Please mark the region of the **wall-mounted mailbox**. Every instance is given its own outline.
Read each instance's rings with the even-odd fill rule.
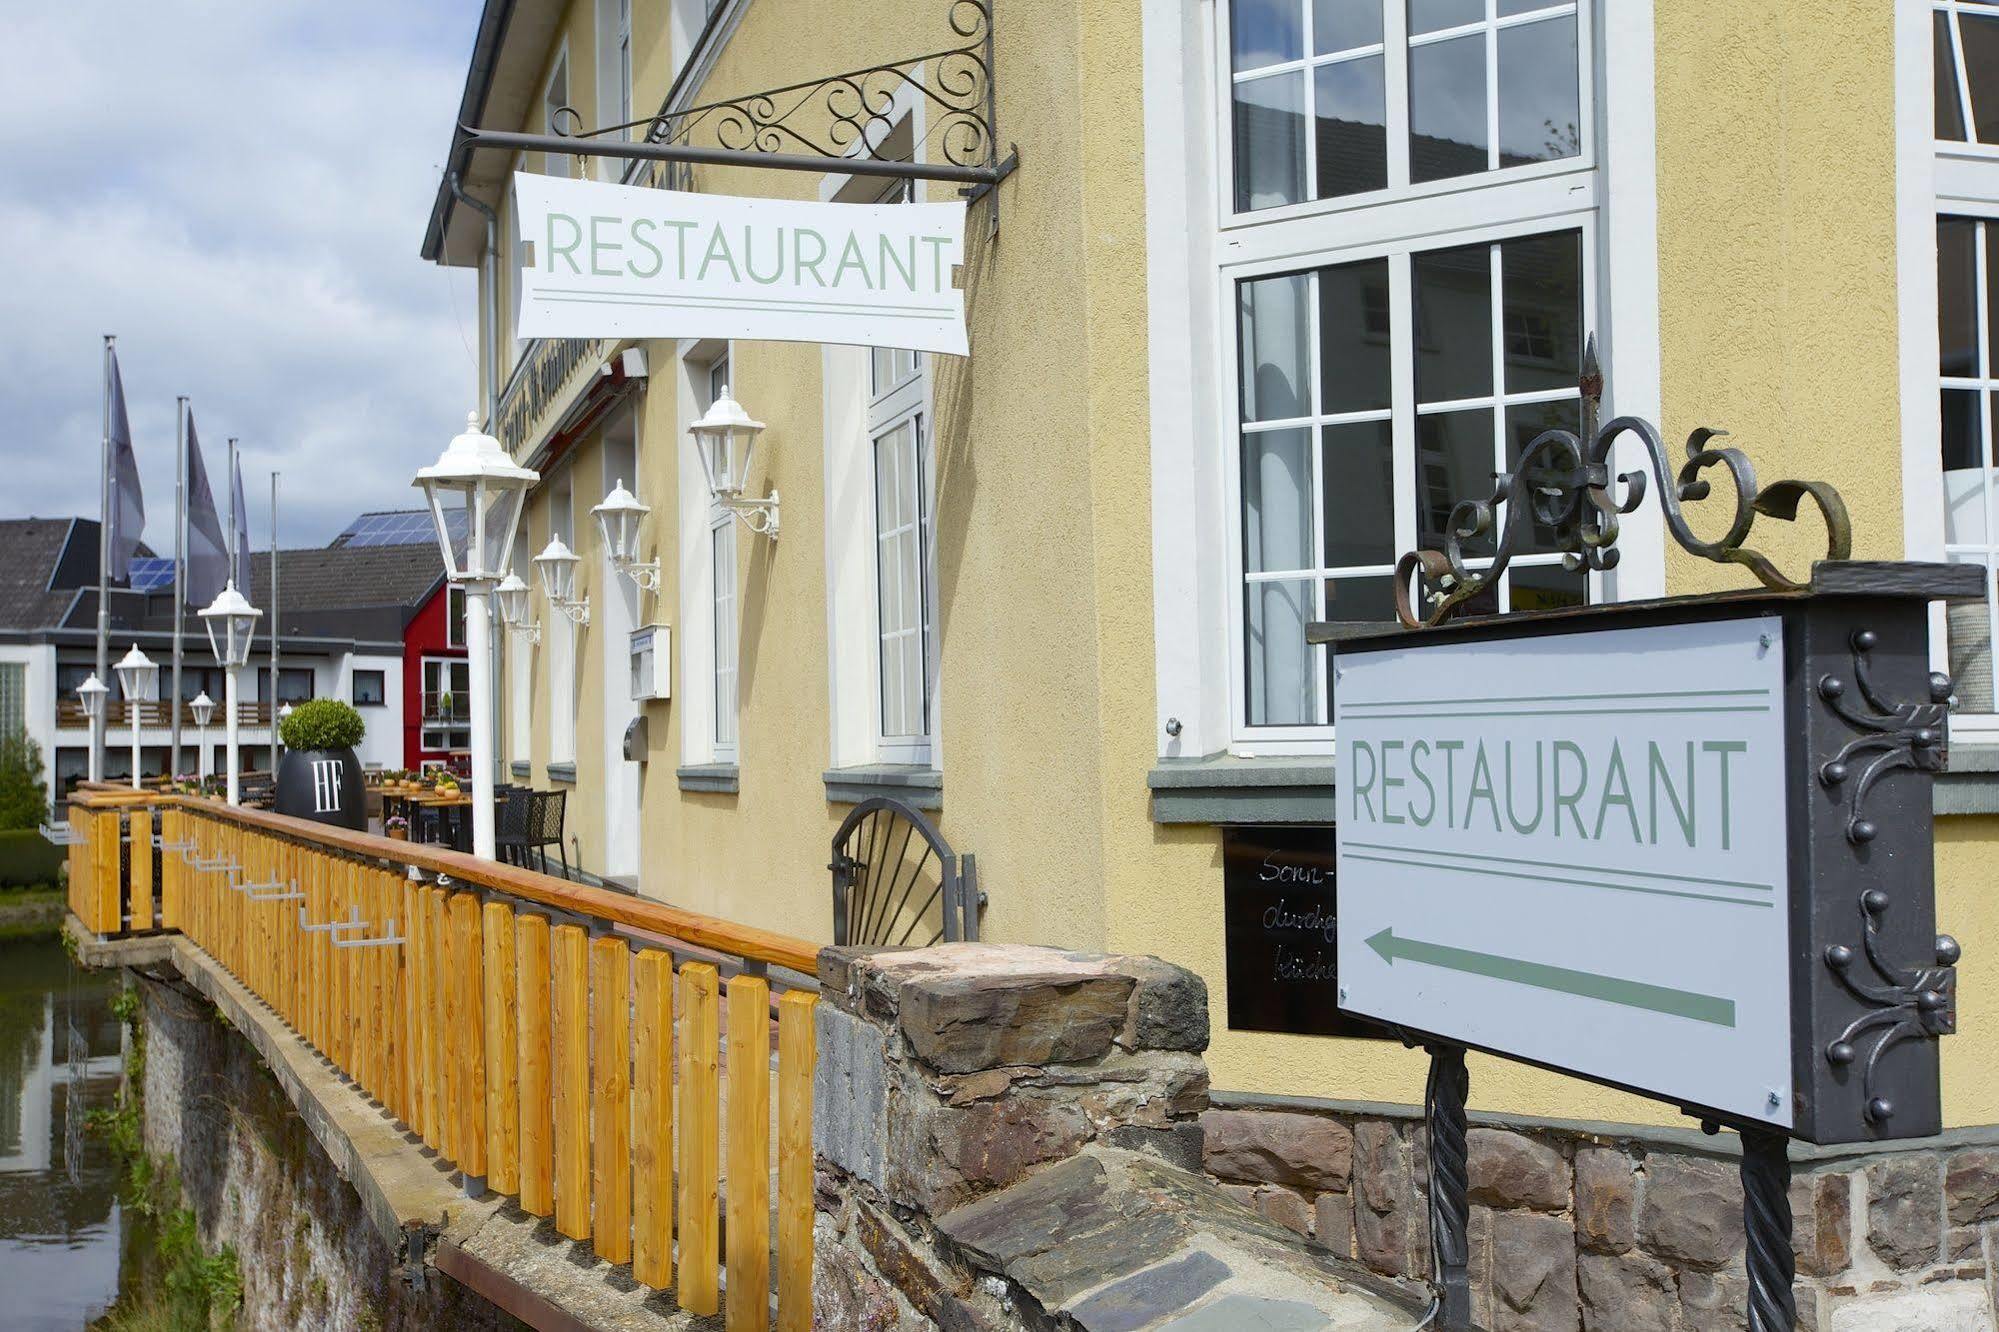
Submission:
[[[633,631],[630,636],[631,696],[635,701],[664,700],[671,698],[671,630],[669,625],[655,624]]]

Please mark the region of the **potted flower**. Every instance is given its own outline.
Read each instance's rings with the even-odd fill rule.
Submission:
[[[388,838],[395,840],[408,840],[409,822],[405,816],[399,815],[393,815],[385,822],[385,831]]]
[[[364,831],[367,817],[361,765],[353,750],[365,735],[365,723],[356,709],[336,699],[320,698],[297,705],[280,724],[280,736],[287,749],[277,774],[274,808],[279,813]]]

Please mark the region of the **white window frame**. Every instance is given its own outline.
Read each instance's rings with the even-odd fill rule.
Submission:
[[[446,595],[445,614],[446,621],[445,632],[446,647],[462,650],[466,645],[463,630],[466,612],[465,587],[457,582],[447,582],[445,590]]]
[[[1236,213],[1233,85],[1288,70],[1336,62],[1313,54],[1312,0],[1303,3],[1303,59],[1235,74],[1232,53],[1232,0],[1215,0],[1215,140],[1218,166],[1213,201],[1217,227],[1225,232],[1265,227],[1310,217],[1375,209],[1387,203],[1427,201],[1439,196],[1593,172],[1597,148],[1595,89],[1600,77],[1592,0],[1558,0],[1524,14],[1498,17],[1494,0],[1485,0],[1486,18],[1475,23],[1407,38],[1406,4],[1395,0],[1385,2],[1383,41],[1380,45],[1386,101],[1387,185],[1384,189],[1313,200],[1317,156],[1311,147],[1312,97],[1305,100],[1305,199],[1298,203]],[[1570,157],[1498,169],[1496,40],[1486,42],[1486,91],[1489,168],[1486,172],[1418,183],[1410,182],[1407,48],[1558,17],[1570,12],[1576,14],[1578,50],[1586,57],[1578,86],[1579,154]],[[1390,222],[1394,235],[1420,234],[1422,224]],[[1360,48],[1341,57],[1361,58]]]
[[[1311,649],[1321,722],[1301,725],[1249,725],[1245,608],[1247,581],[1242,547],[1241,434],[1237,285],[1242,280],[1382,258],[1389,259],[1391,321],[1390,369],[1395,471],[1395,553],[1415,547],[1416,459],[1411,255],[1576,229],[1582,234],[1583,326],[1586,335],[1607,322],[1600,291],[1602,183],[1598,165],[1598,92],[1608,63],[1596,40],[1596,3],[1559,4],[1496,20],[1494,0],[1487,0],[1486,23],[1423,36],[1422,43],[1575,10],[1581,63],[1578,81],[1580,152],[1575,156],[1415,184],[1408,180],[1407,61],[1385,57],[1389,185],[1386,189],[1237,213],[1235,202],[1231,0],[1215,0],[1211,54],[1213,159],[1217,164],[1211,191],[1216,228],[1212,270],[1216,392],[1215,439],[1220,441],[1228,648],[1226,742],[1237,753],[1331,754],[1335,744],[1324,690],[1325,647]],[[1405,54],[1406,6],[1384,4],[1384,49]],[[1493,66],[1496,42],[1487,41],[1487,125],[1492,126],[1498,84]],[[1495,344],[1504,343],[1504,322],[1497,267],[1492,315]],[[1314,483],[1313,532],[1319,556],[1325,507]],[[1590,574],[1588,595],[1594,603],[1611,593],[1606,578]],[[1327,245],[1329,215],[1337,215],[1339,244]],[[1311,51],[1308,2],[1303,49]],[[1314,376],[1318,373],[1316,344],[1307,357]],[[1424,414],[1462,404],[1425,404]],[[1321,464],[1314,438],[1314,478]]]
[[[869,519],[874,558],[874,618],[871,655],[874,677],[872,731],[878,757],[884,762],[923,765],[931,763],[936,725],[936,642],[934,496],[935,459],[931,407],[931,380],[926,359],[918,352],[913,371],[878,393],[873,390],[871,356],[867,432]],[[923,724],[919,735],[890,735],[885,726],[885,634],[882,618],[881,594],[883,577],[881,521],[878,506],[882,446],[888,436],[905,427],[913,429],[917,490],[918,590],[921,611],[918,629],[921,639]]]
[[[598,126],[625,125],[633,119],[634,94],[631,37],[632,0],[596,0]],[[615,158],[602,157],[595,160],[591,170],[601,180],[616,182],[622,178],[628,163]],[[618,136],[629,141],[633,133],[625,129]]]
[[[536,650],[532,635],[503,627],[507,653],[506,662],[509,702],[507,747],[510,760],[525,762],[532,758],[532,687]],[[526,532],[524,523],[516,538],[509,568],[530,585],[530,614],[539,617],[546,607],[546,601],[535,588],[539,581],[526,552]]]
[[[425,715],[424,698],[437,692],[430,687],[434,668],[442,668],[448,680],[454,666],[464,670],[466,685],[464,693],[469,696],[469,660],[463,657],[447,657],[423,655],[419,663],[419,750],[426,752],[449,752],[455,749],[469,749],[472,720],[469,711],[463,719],[463,725],[433,726]],[[466,742],[461,745],[451,744],[451,737],[455,735],[462,735]],[[459,701],[459,689],[454,681],[452,688],[455,706]]]
[[[1985,373],[1982,378],[1942,377],[1940,369],[1937,227],[1944,218],[1961,218],[1999,229],[1999,144],[1938,139],[1935,132],[1934,15],[1977,14],[1999,19],[1999,8],[1961,4],[1954,0],[1917,1],[1897,9],[1896,49],[1898,278],[1902,352],[1904,545],[1907,558],[1941,560],[1957,555],[1988,552],[1987,626],[1999,628],[1999,594],[1991,568],[1999,564],[1999,496],[1988,484],[1987,543],[1954,545],[1946,541],[1940,400],[1941,388],[1999,389],[1999,347],[1992,344],[1985,251],[1976,252],[1978,328]],[[1960,740],[1999,742],[1999,704],[1992,711],[1953,709],[1950,727]],[[1949,670],[1948,625],[1942,603],[1931,606],[1931,659],[1935,670]],[[1976,134],[1961,43],[1953,33],[1954,75],[1967,137]],[[1999,447],[1990,394],[1980,408],[1989,459]],[[1999,637],[1990,650],[1999,655]]]
[[[549,764],[575,764],[577,748],[577,716],[579,708],[578,665],[582,653],[577,639],[581,629],[568,615],[557,611],[548,617],[553,639],[550,651],[549,728]],[[566,466],[553,479],[548,481],[550,537],[559,536],[571,550],[575,550],[573,468]],[[587,595],[581,584],[583,565],[579,562],[577,596]]]
[[[552,134],[557,132],[554,122],[555,113],[560,106],[570,104],[571,92],[570,84],[569,45],[566,35],[558,46],[547,76],[543,81],[537,103],[541,110],[539,133]],[[574,157],[568,154],[543,153],[540,173],[554,176],[574,177]],[[558,75],[562,81],[562,96],[559,102],[553,96]]]
[[[707,499],[706,554],[710,572],[707,623],[710,646],[710,726],[712,762],[731,765],[740,761],[740,559],[734,513],[711,496]],[[722,389],[730,387],[733,370],[733,345],[701,368],[705,390],[703,394],[704,411]]]

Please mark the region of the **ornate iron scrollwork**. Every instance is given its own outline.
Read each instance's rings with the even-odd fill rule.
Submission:
[[[1658,428],[1636,416],[1622,416],[1595,428],[1602,383],[1593,338],[1587,347],[1582,385],[1585,411],[1582,435],[1554,428],[1532,439],[1513,471],[1498,474],[1489,499],[1460,501],[1452,508],[1442,549],[1426,548],[1404,554],[1396,570],[1397,611],[1405,628],[1431,627],[1495,585],[1536,526],[1552,530],[1566,570],[1609,570],[1617,565],[1618,518],[1639,508],[1647,491],[1645,471],[1618,474],[1624,495],[1617,495],[1608,465],[1615,442],[1627,433],[1644,445],[1668,529],[1683,549],[1711,561],[1744,565],[1771,590],[1799,591],[1804,585],[1785,577],[1765,555],[1744,545],[1758,515],[1794,522],[1805,498],[1814,501],[1827,526],[1827,560],[1845,560],[1851,553],[1851,526],[1843,500],[1830,483],[1784,479],[1759,488],[1753,465],[1742,451],[1712,445],[1726,433],[1703,427],[1690,434],[1676,474]],[[1717,541],[1702,541],[1688,524],[1682,505],[1710,498],[1713,484],[1703,474],[1716,467],[1726,469],[1733,484],[1735,508],[1728,530]],[[1493,537],[1501,504],[1506,518],[1491,557],[1467,556],[1465,543]]]
[[[1853,680],[1859,703],[1849,694],[1847,682],[1835,674],[1824,674],[1815,684],[1820,698],[1847,724],[1862,732],[1819,768],[1820,779],[1826,787],[1835,788],[1854,778],[1848,796],[1847,838],[1857,844],[1872,841],[1878,827],[1864,816],[1865,801],[1874,785],[1888,773],[1901,767],[1934,773],[1944,768],[1947,756],[1947,721],[1952,682],[1946,674],[1930,674],[1928,702],[1889,704],[1875,690],[1869,669],[1869,656],[1879,639],[1871,629],[1852,634]],[[1854,759],[1863,754],[1871,755],[1854,777]]]
[[[643,128],[644,142],[688,145],[701,137],[726,150],[760,153],[797,153],[834,158],[851,155],[873,156],[900,116],[898,100],[906,91],[925,105],[925,141],[933,145],[931,160],[970,168],[997,164],[992,88],[992,17],[989,0],[949,0],[947,23],[960,44],[922,55],[684,109],[589,132],[578,131],[574,112],[564,107],[551,118],[555,133],[568,137],[598,137]]]
[[[1933,967],[1902,967],[1891,964],[1882,953],[1878,936],[1880,921],[1891,905],[1886,891],[1872,887],[1861,894],[1862,952],[1876,980],[1872,981],[1857,973],[1860,956],[1851,945],[1833,944],[1825,950],[1824,961],[1843,987],[1871,1010],[1852,1020],[1825,1049],[1825,1058],[1836,1067],[1849,1067],[1860,1057],[1855,1041],[1871,1032],[1874,1037],[1861,1068],[1865,1118],[1872,1124],[1883,1124],[1895,1113],[1892,1101],[1876,1094],[1876,1073],[1882,1057],[1891,1047],[1912,1036],[1940,1037],[1955,1031],[1954,967],[1962,953],[1957,941],[1947,934],[1936,936]]]

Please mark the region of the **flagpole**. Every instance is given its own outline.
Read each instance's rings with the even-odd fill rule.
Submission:
[[[274,470],[271,474],[270,618],[269,622],[271,687],[269,705],[271,743],[269,749],[273,782],[276,778],[279,745],[278,726],[280,664],[280,631],[278,509],[279,473]]]
[[[226,581],[233,582],[236,576],[238,555],[237,540],[237,525],[239,520],[236,502],[237,498],[236,482],[238,437],[229,437],[228,442],[228,473],[225,480],[230,492],[230,522],[227,540],[229,570]]]
[[[173,645],[169,723],[170,727],[170,778],[177,778],[181,771],[181,715],[184,611],[187,568],[186,549],[187,537],[188,439],[188,397],[180,394],[177,398],[177,472],[176,495]]]
[[[111,367],[116,335],[103,335],[103,429],[100,510],[99,570],[96,629],[96,677],[100,682],[109,678],[108,633],[108,599],[110,550],[111,456],[110,420],[111,416]],[[104,779],[106,709],[91,721],[91,737],[88,768],[89,780],[96,782]]]

